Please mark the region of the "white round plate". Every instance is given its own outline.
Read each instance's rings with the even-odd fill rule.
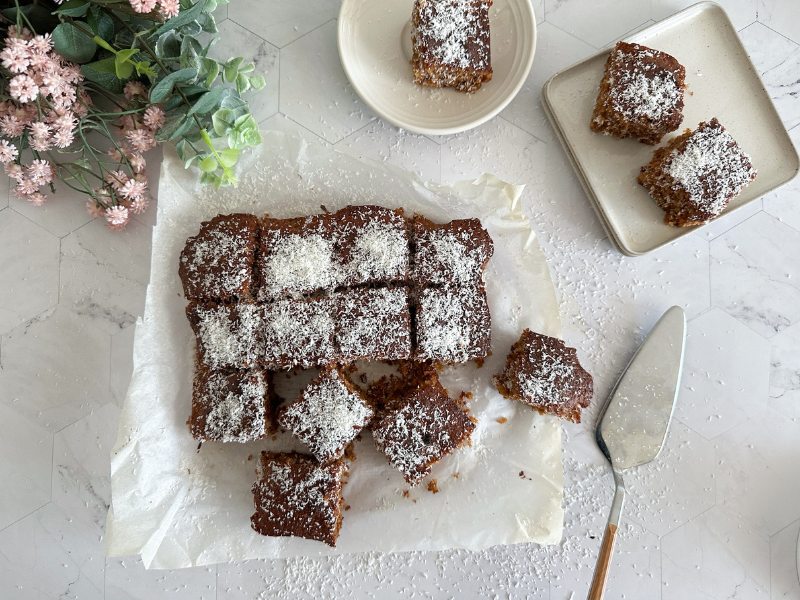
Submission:
[[[494,117],[512,100],[524,83],[532,65],[536,42],[536,23],[530,0],[495,0],[490,11],[491,43],[493,78],[472,95],[449,89],[433,89],[416,85],[413,81],[410,59],[410,21],[414,0],[343,0],[338,21],[338,47],[343,68],[359,96],[377,114],[394,125],[416,133],[439,135],[456,133],[476,127]]]

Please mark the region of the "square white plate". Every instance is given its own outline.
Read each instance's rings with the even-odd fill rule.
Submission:
[[[797,153],[765,88],[724,10],[714,2],[700,2],[626,39],[672,54],[687,68],[684,119],[679,129],[664,138],[663,142],[702,121],[717,117],[750,156],[759,173],[756,180],[734,199],[720,217],[740,208],[793,178],[800,167]],[[626,255],[636,256],[653,250],[697,229],[672,227],[663,223],[664,214],[636,180],[640,167],[648,162],[656,148],[630,139],[622,140],[590,131],[589,124],[608,51],[604,51],[555,75],[543,86],[544,105],[582,184],[609,235]]]

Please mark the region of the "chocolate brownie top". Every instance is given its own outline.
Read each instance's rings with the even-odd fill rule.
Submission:
[[[247,442],[259,439],[266,435],[270,426],[269,402],[268,398],[269,386],[267,377],[261,371],[249,371],[228,373],[202,369],[198,371],[194,388],[191,430],[195,438],[202,441],[210,440],[224,442]]]
[[[424,62],[447,65],[454,68],[482,70],[490,68],[490,32],[488,11],[492,0],[417,0],[413,17],[415,46],[419,56]]]
[[[468,219],[456,220],[443,224],[436,224],[418,215],[412,220],[411,229],[412,233],[413,261],[412,274],[415,281],[421,285],[466,284],[473,283],[481,278],[486,264],[493,254],[493,241],[478,219]]]
[[[262,321],[262,308],[255,303],[243,302],[233,305],[191,302],[186,309],[186,313],[197,339],[199,353],[203,363],[212,368],[244,368],[252,366],[260,359],[263,352],[263,345],[261,333]]]
[[[411,350],[411,322],[408,290],[404,288],[381,288],[377,289],[355,288],[334,294],[337,314],[336,340],[337,352],[344,360],[365,359],[371,357],[387,360],[397,360],[409,357]]]

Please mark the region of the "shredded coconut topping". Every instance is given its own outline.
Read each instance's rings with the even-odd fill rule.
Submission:
[[[263,294],[271,298],[287,295],[298,295],[333,288],[342,281],[342,271],[335,259],[333,241],[320,234],[313,233],[295,234],[283,234],[275,232],[272,245],[267,256],[264,257],[263,280]]]
[[[482,278],[483,268],[493,251],[492,242],[485,242],[483,238],[486,234],[478,222],[472,225],[454,223],[448,226],[429,229],[423,226],[418,228],[415,235],[414,273],[416,278],[434,284],[465,284],[474,282]]]
[[[335,356],[333,344],[334,324],[332,313],[332,304],[329,299],[323,298],[314,300],[279,300],[266,307],[264,321],[265,355],[268,368],[281,368],[290,369],[298,366],[305,368],[331,362]]]
[[[327,462],[342,456],[346,447],[368,423],[374,414],[372,409],[359,394],[349,388],[338,370],[323,371],[320,377],[304,389],[299,400],[288,406],[281,415],[279,420],[281,425],[290,431],[308,446],[313,455],[321,462]]]
[[[672,189],[684,189],[689,195],[691,200],[699,209],[716,216],[727,206],[728,202],[742,190],[757,175],[749,156],[741,150],[729,132],[716,122],[712,121],[701,125],[686,141],[683,149],[678,148],[671,153],[665,164],[664,171],[675,180]]]
[[[485,295],[473,286],[455,289],[426,289],[421,294],[417,319],[417,352],[423,360],[437,360],[445,362],[465,362],[473,358],[485,356],[490,332],[490,320]]]
[[[645,71],[637,69],[632,71],[624,71],[618,75],[619,80],[611,90],[610,97],[614,110],[628,117],[645,117],[653,121],[659,121],[676,110],[677,105],[682,98],[682,94],[676,82],[674,74],[667,72],[658,75],[648,76]]]
[[[409,259],[408,243],[404,230],[391,223],[384,223],[375,221],[368,224],[356,235],[354,245],[352,258],[348,268],[359,281],[387,279],[396,279],[405,275]]]
[[[263,437],[267,431],[266,406],[267,384],[262,374],[258,372],[244,374],[244,379],[239,382],[238,389],[232,388],[229,376],[222,373],[213,373],[206,383],[202,402],[211,408],[206,417],[205,426],[206,439],[224,442],[249,442]]]
[[[575,366],[570,362],[564,361],[561,355],[562,349],[544,342],[541,347],[537,349],[532,346],[529,350],[529,359],[533,368],[529,371],[521,371],[519,375],[519,385],[524,396],[534,403],[542,405],[554,405],[563,403],[570,398],[570,391],[575,373]]]
[[[338,351],[344,360],[354,360],[371,357],[387,360],[407,359],[411,351],[409,302],[407,289],[383,289],[354,289],[337,294],[339,305],[339,318],[336,336]]]
[[[243,303],[231,306],[222,305],[207,307],[197,306],[195,310],[200,346],[205,364],[214,369],[225,368],[246,368],[253,365],[263,352],[263,347],[260,334],[262,324],[261,311],[257,305],[249,303]]]
[[[427,50],[437,61],[446,65],[463,69],[470,68],[482,68],[488,65],[489,53],[488,36],[482,37],[481,10],[488,10],[488,3],[472,0],[418,0],[417,6],[419,16],[414,34],[419,39],[423,39]],[[471,45],[477,49],[471,51]]]

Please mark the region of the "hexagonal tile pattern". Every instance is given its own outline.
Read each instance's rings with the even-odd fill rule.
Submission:
[[[631,0],[618,1],[610,0],[593,1],[589,0],[555,0],[545,4],[545,20],[551,23],[598,48],[642,24],[650,18],[650,8],[648,3]]]
[[[177,600],[215,600],[216,567],[190,568],[170,571],[162,570],[145,570],[140,560],[132,558],[128,559],[108,558],[106,562],[106,572],[105,595],[106,600],[132,600],[166,598]]]
[[[255,62],[255,72],[264,76],[266,80],[266,87],[260,91],[249,91],[244,95],[256,120],[260,122],[277,113],[279,109],[279,53],[278,49],[234,21],[228,20],[218,25],[219,36],[218,40],[211,49],[210,56],[219,60],[225,60],[233,56],[243,56],[246,62]]]
[[[787,600],[800,598],[800,582],[796,554],[798,550],[800,531],[800,521],[799,519],[771,537],[770,541],[771,567],[771,600]]]
[[[712,309],[689,323],[682,386],[676,409],[676,416],[708,440],[747,420],[751,412],[754,399],[765,398],[768,389],[770,373],[769,357],[770,347],[765,339],[720,309]]]
[[[261,123],[262,130],[273,130],[281,132],[291,136],[298,137],[310,142],[327,146],[333,146],[330,143],[301,125],[286,116],[282,113],[279,113]]]
[[[772,408],[785,415],[800,420],[800,323],[790,328],[780,333],[772,339],[771,368],[769,379],[769,401]]]
[[[0,335],[32,318],[56,304],[58,300],[59,241],[51,234],[12,210],[8,209],[0,212],[0,239],[14,251],[0,254],[0,281],[4,282],[0,287]]]
[[[719,4],[723,7],[737,30],[747,26],[755,21],[757,16],[756,5],[756,0],[720,0]],[[664,19],[681,10],[696,3],[691,0],[661,0],[653,3],[652,16],[656,21]]]
[[[661,541],[662,555],[662,600],[685,600],[689,598],[734,598],[744,600],[769,600],[770,571],[769,566],[769,538],[736,514],[715,506],[710,510],[665,536]]]
[[[780,33],[793,41],[800,43],[800,5],[793,2],[786,2],[782,0],[756,0],[757,4],[758,20],[772,29]]]
[[[110,340],[108,335],[95,327],[90,320],[60,306],[53,312],[19,327],[0,340],[0,355],[2,359],[0,374],[0,402],[15,409],[40,425],[52,431],[57,431],[90,413],[92,409],[107,402],[110,394],[108,390]]]
[[[377,120],[336,144],[337,149],[361,159],[382,161],[418,174],[423,180],[436,181],[440,180],[441,160],[441,151],[440,146],[424,136],[412,134]]]
[[[664,447],[658,458],[649,464],[638,467],[625,476],[626,485],[629,491],[627,511],[630,517],[657,535],[662,536],[685,523],[714,505],[715,499],[714,464],[713,445],[679,421],[673,421]]]
[[[537,30],[537,44],[534,65],[525,83],[517,95],[501,114],[506,120],[541,139],[549,142],[555,140],[554,134],[544,111],[541,98],[543,85],[555,73],[597,52],[594,47],[549,23],[543,23]]]
[[[132,324],[143,311],[146,285],[149,278],[150,240],[151,228],[134,222],[124,231],[113,231],[97,223],[90,223],[74,232],[61,241],[61,303],[78,314],[86,316],[109,333],[114,333]]]
[[[776,533],[800,517],[800,503],[785,501],[789,498],[800,498],[800,480],[797,476],[797,457],[800,453],[800,419],[788,417],[769,408],[767,400],[754,399],[754,403],[760,410],[752,412],[748,421],[725,433],[715,440],[717,492],[718,503],[745,517],[755,526],[769,535]]]
[[[752,62],[759,73],[763,73],[778,66],[788,58],[799,47],[796,43],[759,22],[755,22],[748,26],[739,32],[739,36]]]
[[[286,2],[282,0],[237,0],[230,3],[228,10],[228,18],[249,29],[277,47],[283,47],[317,28],[337,16],[340,4],[339,0],[310,0],[302,2]]]
[[[345,75],[336,52],[336,22],[330,22],[281,50],[280,97],[281,112],[331,143],[335,143],[373,120],[374,116],[359,99]]]
[[[64,236],[92,220],[85,208],[86,197],[62,184],[57,186],[56,193],[48,193],[48,200],[43,206],[36,206],[24,200],[14,197],[10,198],[10,207],[58,237]]]
[[[765,337],[770,337],[800,320],[800,263],[794,257],[800,255],[800,232],[791,228],[763,211],[711,242],[711,303],[723,309]]]
[[[0,404],[0,421],[3,433],[0,437],[0,456],[4,457],[0,465],[0,478],[6,491],[0,495],[0,531],[50,501],[51,496],[52,434],[4,404]]]
[[[788,183],[774,191],[768,194],[763,198],[764,210],[796,230],[800,231],[800,177],[797,177]],[[790,130],[790,136],[793,141],[796,148],[800,148],[800,125]]]
[[[800,69],[800,49],[797,49],[777,65],[762,73],[762,80],[786,127],[790,129],[800,124],[800,108],[796,99],[800,94],[800,81],[796,75]]]
[[[102,568],[96,568],[103,555],[102,541],[96,536],[91,536],[74,520],[51,502],[29,516],[0,532],[0,597],[17,600],[61,598],[70,599],[103,600]]]

